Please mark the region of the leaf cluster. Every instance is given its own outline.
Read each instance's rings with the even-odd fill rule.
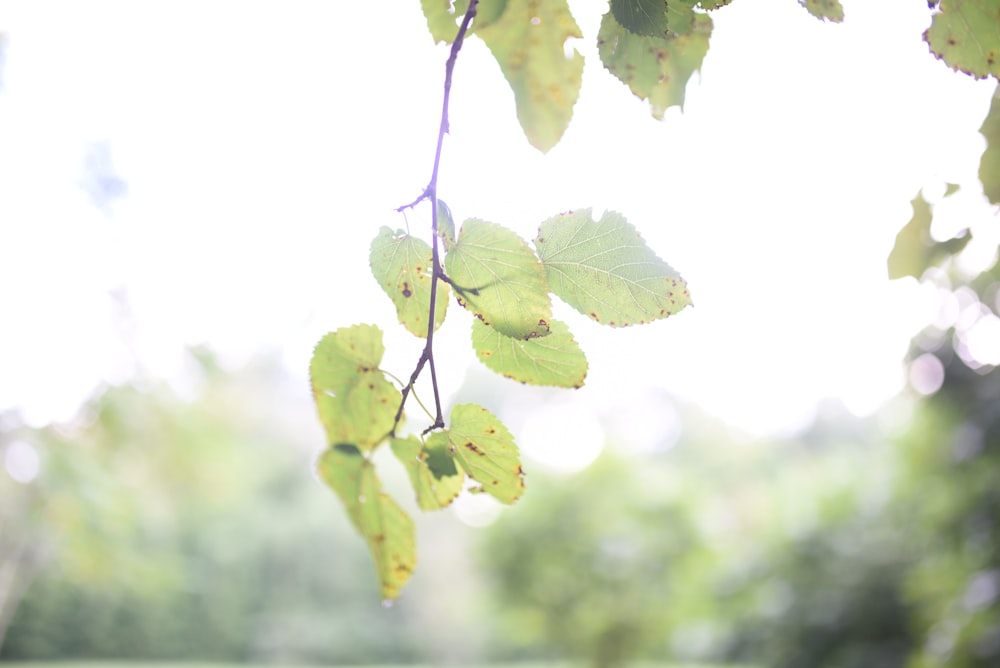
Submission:
[[[402,230],[381,229],[371,243],[369,260],[373,275],[391,301],[400,324],[416,336],[430,339],[445,320],[448,294],[473,315],[471,343],[479,359],[494,372],[523,383],[571,388],[583,386],[588,367],[586,358],[567,326],[552,317],[552,294],[599,323],[614,327],[651,322],[676,313],[691,303],[687,285],[678,273],[657,256],[622,215],[609,211],[595,221],[590,210],[563,213],[542,222],[532,246],[506,227],[477,219],[466,219],[457,232],[447,206],[441,201],[438,208],[445,251],[444,267],[435,267],[433,247]],[[416,566],[414,522],[383,489],[371,454],[385,442],[406,470],[419,507],[427,511],[445,508],[464,490],[489,494],[505,505],[515,503],[525,490],[524,472],[517,444],[508,429],[487,408],[469,403],[453,406],[447,428],[432,428],[419,435],[398,436],[406,396],[412,389],[423,359],[408,383],[397,388],[381,365],[384,352],[381,329],[374,325],[358,324],[328,333],[315,348],[310,366],[311,388],[329,446],[318,459],[319,477],[339,495],[355,528],[366,539],[386,600],[396,597]]]

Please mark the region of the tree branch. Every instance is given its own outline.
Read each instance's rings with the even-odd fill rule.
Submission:
[[[433,349],[438,278],[450,283],[441,269],[440,260],[438,230],[438,207],[437,184],[444,138],[449,131],[449,113],[450,97],[454,68],[469,27],[477,12],[478,0],[471,0],[451,47],[450,54],[446,62],[442,109],[432,170],[429,183],[420,196],[410,203],[396,209],[401,212],[426,200],[430,201],[432,212],[432,277],[428,321],[428,328],[425,346],[407,385],[402,390],[401,401],[394,420],[394,424],[390,435],[394,436],[402,416],[406,401],[425,364],[429,364],[435,403],[435,420],[423,433],[444,427]]]

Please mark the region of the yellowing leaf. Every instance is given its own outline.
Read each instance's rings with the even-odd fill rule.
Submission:
[[[649,102],[652,115],[658,119],[662,118],[667,108],[675,105],[683,108],[686,85],[693,73],[699,69],[708,50],[712,26],[711,18],[701,14],[692,14],[690,24],[684,34],[674,34],[675,23],[674,16],[670,17],[671,36],[646,36],[633,34],[618,23],[609,11],[603,18],[598,35],[598,49],[603,64],[608,70],[629,87],[636,96]]]
[[[391,447],[394,454],[405,467],[416,494],[418,505],[422,510],[437,510],[447,507],[461,492],[465,474],[456,467],[454,460],[447,455],[448,447],[447,437],[441,432],[435,432],[428,439],[426,444],[422,444],[416,436],[391,439]],[[441,462],[445,463],[448,469],[441,471]],[[437,468],[432,468],[431,463],[437,464]]]
[[[382,489],[382,485],[375,473],[373,464],[353,445],[339,445],[324,452],[318,462],[318,472],[322,480],[337,493],[344,504],[354,526],[365,539],[374,559],[383,599],[389,600],[396,597],[409,578],[416,565],[414,526],[411,518]]]
[[[401,400],[400,392],[387,380],[378,368],[384,350],[381,331],[373,325],[356,325],[327,334],[316,346],[310,365],[310,379],[320,419],[326,431],[329,444],[352,443],[368,450],[381,442],[393,427],[396,410]]]
[[[522,340],[505,336],[480,321],[474,320],[472,334],[472,344],[480,360],[490,369],[508,378],[528,384],[578,388],[583,385],[588,367],[586,357],[564,323],[554,320],[550,321],[551,332],[548,336],[536,339]]]
[[[512,231],[499,225],[470,218],[462,225],[457,244],[449,251],[445,259],[445,270],[453,284],[460,303],[498,331],[510,337],[525,339],[548,334],[551,317],[551,303],[545,272],[531,248]]]
[[[376,280],[396,306],[398,320],[414,335],[426,338],[428,331],[427,316],[429,312],[432,280],[432,249],[427,243],[400,230],[394,232],[387,227],[382,227],[370,246],[370,266]],[[446,283],[439,281],[435,306],[435,331],[445,318],[450,292]]]
[[[451,424],[446,432],[451,453],[458,461],[469,477],[482,485],[483,490],[505,504],[512,504],[522,495],[524,488],[523,472],[518,449],[510,433],[498,418],[484,408],[475,404],[462,404],[454,407],[451,414]]]
[[[934,15],[930,28],[923,35],[931,51],[953,69],[962,71],[978,79],[991,75],[1000,77],[1000,31],[998,27],[998,13],[1000,9],[996,0],[942,0],[938,6],[940,11]]]
[[[800,4],[812,15],[821,20],[828,20],[838,23],[843,21],[844,17],[844,10],[839,0],[799,0]]]
[[[599,221],[593,221],[590,208],[556,216],[542,223],[535,244],[546,271],[552,292],[578,311],[603,324],[618,327],[645,323],[673,315],[691,303],[690,295],[686,284],[680,275],[650,249],[635,229],[620,213],[606,212]]]
[[[528,140],[537,149],[545,153],[559,142],[569,123],[581,87],[584,58],[574,49],[571,56],[566,55],[565,44],[568,39],[581,38],[582,34],[569,9],[566,0],[508,0],[506,8],[496,21],[477,28],[476,34],[483,39],[494,56],[514,93],[518,118]]]

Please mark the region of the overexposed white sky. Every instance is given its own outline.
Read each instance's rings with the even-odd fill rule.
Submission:
[[[33,424],[67,418],[102,379],[122,380],[132,369],[111,289],[125,294],[135,319],[126,328],[129,343],[148,372],[182,379],[184,344],[207,343],[235,364],[262,349],[281,351],[290,368],[305,375],[312,345],[328,330],[364,321],[387,329],[387,367],[402,378],[411,372],[421,344],[404,333],[368,269],[368,245],[381,225],[404,226],[394,208],[418,195],[429,177],[446,47],[432,44],[416,0],[387,3],[278,2],[39,2],[0,0],[0,30],[9,38],[0,103],[0,411],[17,406]],[[579,0],[570,3],[586,37],[576,45],[587,59],[582,96],[563,142],[544,157],[526,143],[516,122],[511,92],[483,43],[471,38],[459,58],[439,189],[459,220],[472,216],[504,224],[530,240],[542,219],[571,208],[620,210],[689,282],[696,306],[669,320],[624,330],[605,329],[566,309],[560,311],[591,360],[587,387],[566,397],[579,406],[634,406],[650,387],[665,389],[751,431],[789,430],[807,421],[818,399],[835,396],[863,415],[904,386],[901,362],[911,336],[935,315],[915,281],[888,283],[884,260],[919,188],[961,183],[962,218],[989,218],[975,176],[984,142],[978,132],[995,84],[956,74],[930,55],[920,37],[931,18],[924,2],[845,0],[844,24],[820,23],[792,0],[741,0],[712,14],[716,27],[704,66],[689,86],[684,113],[672,108],[661,123],[600,65],[594,42],[605,3]],[[79,185],[86,148],[104,141],[129,192],[105,213],[93,206]],[[472,359],[468,316],[452,303],[438,350],[445,395],[457,390]],[[411,230],[430,225],[427,210],[410,216]]]

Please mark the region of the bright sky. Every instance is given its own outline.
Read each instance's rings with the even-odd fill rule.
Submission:
[[[293,371],[304,375],[312,346],[325,331],[367,321],[388,329],[386,367],[402,377],[410,373],[420,344],[406,336],[367,268],[367,247],[381,225],[404,226],[394,207],[415,198],[429,178],[446,48],[432,45],[416,1],[386,3],[126,2],[52,3],[0,0],[0,30],[9,36],[0,106],[0,410],[18,406],[34,425],[68,417],[102,379],[126,379],[133,356],[123,343],[121,311],[108,291],[126,296],[134,316],[126,337],[147,371],[183,381],[185,344],[207,343],[235,364],[263,349],[281,351]],[[542,445],[575,424],[581,452],[595,452],[593,407],[609,407],[638,434],[671,431],[650,391],[668,391],[754,432],[790,430],[807,422],[818,399],[833,395],[864,415],[904,386],[901,362],[911,336],[935,315],[927,294],[912,281],[888,283],[884,260],[921,186],[934,198],[944,182],[960,183],[958,222],[988,216],[975,175],[984,142],[978,132],[994,86],[952,72],[929,54],[920,36],[930,21],[925,2],[845,0],[845,24],[822,24],[791,0],[742,0],[712,14],[716,28],[700,78],[689,85],[685,112],[673,109],[662,123],[601,67],[593,42],[605,2],[571,2],[586,39],[577,45],[587,60],[583,92],[563,143],[544,157],[526,143],[516,122],[511,92],[483,44],[470,39],[458,62],[440,191],[459,220],[474,216],[506,225],[530,240],[542,220],[565,209],[617,209],[639,228],[651,246],[688,279],[696,306],[672,319],[625,330],[607,330],[570,311],[560,311],[591,360],[587,388],[555,397],[520,425],[542,459]],[[102,214],[79,186],[87,147],[104,142],[129,193]],[[444,393],[459,389],[471,358],[468,317],[453,304],[439,342]],[[414,229],[430,224],[426,210],[409,218]]]

